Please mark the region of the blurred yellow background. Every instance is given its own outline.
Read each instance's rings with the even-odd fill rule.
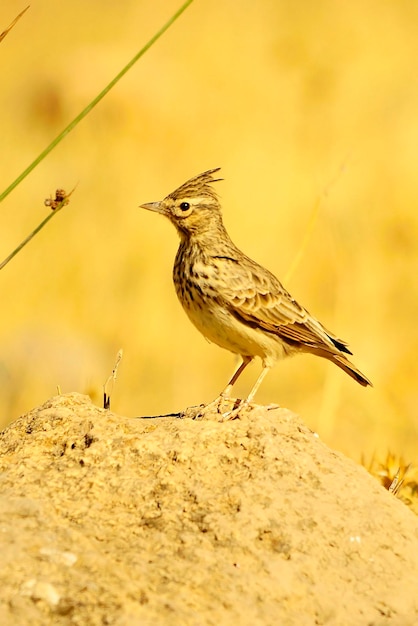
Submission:
[[[279,363],[267,378],[256,399],[260,403],[276,402],[298,413],[330,445],[356,458],[390,449],[415,461],[417,429],[418,161],[418,5],[417,1],[262,0],[258,2],[196,0],[181,18],[75,130],[1,205],[1,255],[3,259],[48,213],[42,202],[59,187],[75,190],[70,204],[2,271],[0,417],[3,425],[60,390],[87,392],[100,405],[103,383],[111,372],[119,347],[125,350],[112,400],[112,410],[129,416],[167,413],[213,399],[226,383],[235,365],[235,356],[207,343],[192,326],[178,304],[170,278],[178,237],[168,221],[137,208],[140,203],[159,200],[190,177],[218,165],[225,180],[216,185],[222,200],[226,227],[238,246],[281,278],[294,296],[332,331],[350,343],[355,364],[374,382],[374,389],[364,389],[327,361],[304,355]],[[28,12],[0,45],[1,190],[5,188],[101,89],[180,6],[180,0],[68,1],[34,0]],[[0,10],[0,32],[25,7],[14,0],[3,0]],[[250,366],[236,387],[239,397],[247,392],[261,369],[259,363]],[[300,251],[317,203],[321,202],[312,233],[295,270],[288,274]]]

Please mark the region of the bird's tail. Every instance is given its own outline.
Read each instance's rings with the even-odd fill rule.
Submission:
[[[345,355],[324,350],[318,350],[320,351],[315,351],[315,353],[329,360],[339,367],[360,384],[365,387],[369,386],[373,386],[370,380],[350,361],[348,359]]]

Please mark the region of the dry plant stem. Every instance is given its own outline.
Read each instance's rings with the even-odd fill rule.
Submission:
[[[103,388],[104,389],[103,396],[103,408],[109,410],[110,410],[111,394],[112,394],[114,385],[116,381],[118,369],[123,356],[123,351],[121,348],[118,352],[116,361],[111,374],[106,381]]]
[[[312,238],[315,226],[316,225],[322,200],[322,193],[316,200],[313,208],[307,225],[305,231],[302,242],[299,249],[295,255],[291,265],[285,276],[285,282],[289,282],[293,276],[301,261]]]
[[[64,138],[68,134],[73,130],[119,81],[139,59],[168,29],[180,16],[194,0],[187,0],[165,24],[151,38],[148,42],[131,60],[103,90],[92,101],[44,150],[17,178],[0,196],[0,202],[4,200],[9,194]]]
[[[28,5],[21,13],[17,15],[17,16],[5,30],[1,33],[0,34],[0,42],[4,41],[3,40],[10,31],[16,24],[23,15],[30,7],[30,5]]]
[[[4,268],[33,238],[49,221],[51,219],[67,204],[68,204],[68,200],[74,190],[74,188],[54,209],[17,247],[17,248],[10,253],[3,261],[0,265],[0,270]]]
[[[301,261],[312,238],[317,221],[323,198],[328,196],[330,190],[335,184],[343,173],[345,169],[345,160],[335,175],[332,179],[321,192],[317,198],[314,205],[307,225],[305,231],[302,242],[285,277],[284,282],[286,283],[290,281]]]

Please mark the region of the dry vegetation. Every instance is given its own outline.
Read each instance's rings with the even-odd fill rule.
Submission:
[[[232,355],[206,343],[184,317],[171,286],[171,268],[178,241],[170,225],[136,208],[140,203],[158,199],[189,177],[211,167],[222,166],[221,192],[227,228],[240,248],[284,278],[293,264],[319,198],[321,202],[312,235],[298,265],[286,282],[293,294],[331,329],[350,342],[358,366],[372,379],[376,388],[364,391],[329,363],[303,356],[278,365],[267,379],[257,399],[261,403],[277,402],[297,412],[326,442],[359,460],[361,452],[385,455],[388,447],[414,462],[416,430],[418,253],[417,236],[418,87],[416,77],[418,5],[414,1],[295,2],[206,2],[199,0],[64,142],[2,203],[2,259],[45,215],[44,198],[57,188],[76,189],[71,203],[0,275],[3,298],[1,317],[0,415],[4,423],[54,394],[56,387],[90,393],[98,402],[118,348],[125,349],[111,408],[126,415],[160,414],[212,399],[223,385],[234,365]],[[178,6],[177,0],[114,3],[37,0],[1,45],[0,131],[2,139],[1,188],[6,187],[50,141],[84,107]],[[0,23],[6,27],[21,8],[12,0],[1,2]],[[245,390],[257,374],[253,365],[237,390]]]

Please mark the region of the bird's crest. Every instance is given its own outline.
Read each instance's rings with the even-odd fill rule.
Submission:
[[[190,179],[174,191],[169,194],[168,198],[172,198],[174,200],[181,198],[205,197],[217,200],[217,195],[211,185],[212,183],[224,180],[220,178],[214,178],[213,174],[219,171],[221,168],[215,168],[204,172]]]

